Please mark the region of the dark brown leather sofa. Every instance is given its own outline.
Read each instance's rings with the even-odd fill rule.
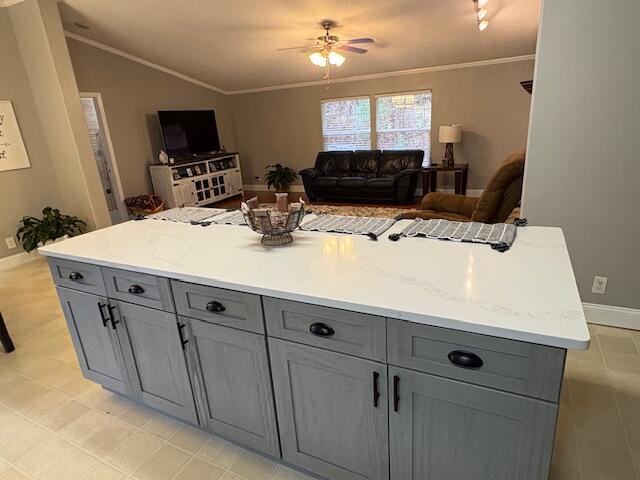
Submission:
[[[323,200],[335,200],[349,202],[364,201],[406,204],[412,202],[425,153],[421,150],[363,150],[361,151],[334,151],[320,152],[316,158],[315,167],[305,169],[300,172],[306,193],[310,201]]]
[[[424,197],[418,210],[404,213],[397,218],[404,218],[443,219],[457,221],[473,221],[487,223],[503,223],[520,203],[522,190],[525,160],[525,151],[519,151],[508,156],[490,180],[485,190],[479,198],[469,197],[449,193],[435,192],[429,193]]]

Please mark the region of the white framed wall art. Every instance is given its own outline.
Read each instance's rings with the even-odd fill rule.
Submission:
[[[11,101],[5,100],[0,100],[0,172],[4,171],[29,168],[30,164]]]

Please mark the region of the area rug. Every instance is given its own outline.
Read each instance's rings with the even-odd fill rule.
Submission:
[[[307,213],[322,214],[349,216],[370,217],[393,218],[402,213],[414,210],[415,209],[408,208],[381,206],[337,205],[325,205],[307,204]]]

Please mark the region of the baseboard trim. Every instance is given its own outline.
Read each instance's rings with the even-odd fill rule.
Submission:
[[[6,257],[0,258],[0,271],[15,267],[16,266],[30,262],[39,258],[38,254],[30,254],[26,252],[21,252],[23,253],[16,254]]]
[[[584,312],[588,323],[636,330],[640,330],[640,309],[635,309],[631,308],[588,303],[583,303]]]
[[[268,191],[267,187],[263,184],[243,184],[244,190],[262,192]],[[304,193],[304,187],[301,185],[291,185],[289,188],[289,192],[300,193]]]
[[[267,191],[266,186],[261,184],[244,184],[243,186],[245,191],[255,191],[262,192]],[[483,193],[483,189],[467,189],[466,195],[470,197],[479,197]],[[293,185],[289,187],[289,192],[300,193],[304,193],[304,187],[301,185]],[[439,191],[446,193],[454,193],[453,189],[446,188],[444,189],[439,189]],[[421,188],[416,188],[416,196],[422,196]]]

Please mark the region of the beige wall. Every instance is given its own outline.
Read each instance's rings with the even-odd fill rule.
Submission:
[[[27,215],[38,215],[45,206],[59,207],[62,203],[62,198],[56,181],[51,159],[43,129],[11,24],[7,9],[0,8],[0,53],[3,74],[0,74],[0,100],[12,100],[17,119],[31,164],[31,168],[19,170],[0,172],[0,258],[22,251],[7,249],[4,239],[15,234],[21,217]]]
[[[153,192],[147,165],[158,162],[157,157],[162,145],[156,111],[166,109],[215,108],[221,141],[228,150],[235,149],[235,142],[231,112],[228,98],[215,92],[105,51],[68,38],[69,50],[80,92],[101,92],[125,197]]]
[[[640,309],[640,196],[638,184],[640,177],[640,96],[638,92],[640,31],[637,21],[640,16],[640,2],[603,2],[599,0],[584,0],[577,9],[573,2],[546,0],[543,5],[527,165],[525,174],[524,213],[534,224],[559,226],[563,228],[583,301]],[[607,295],[591,294],[593,275],[609,276]]]
[[[237,144],[241,155],[244,183],[258,184],[254,177],[263,175],[265,165],[279,162],[299,170],[313,165],[317,152],[322,150],[320,103],[322,99],[430,89],[432,93],[432,161],[439,161],[444,147],[436,141],[438,126],[455,122],[464,126],[464,142],[456,147],[456,161],[470,163],[469,189],[482,189],[499,164],[510,151],[524,148],[526,142],[530,101],[530,95],[523,90],[518,82],[532,79],[534,63],[530,60],[496,65],[433,72],[333,84],[329,90],[322,86],[317,86],[231,96]]]

